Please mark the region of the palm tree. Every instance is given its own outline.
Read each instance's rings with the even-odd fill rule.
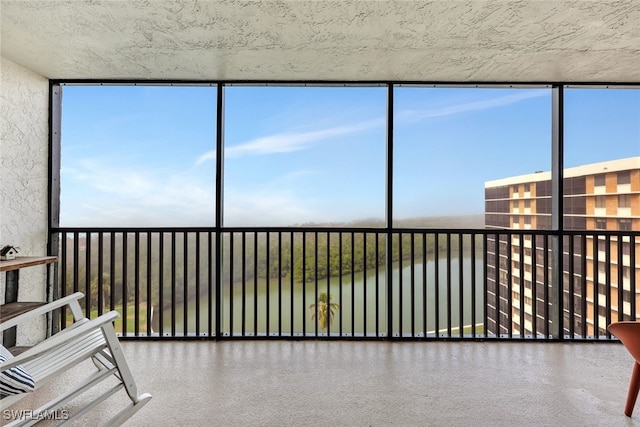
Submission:
[[[339,304],[330,301],[333,300],[333,295],[329,295],[325,292],[320,292],[318,299],[318,304],[311,304],[309,308],[312,312],[311,321],[315,320],[317,314],[318,318],[319,325],[323,330],[327,329],[328,322],[333,323],[334,316],[336,311],[339,310]]]

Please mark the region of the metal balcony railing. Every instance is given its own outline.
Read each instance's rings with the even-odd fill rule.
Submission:
[[[610,339],[605,326],[616,320],[636,319],[640,260],[640,232],[589,231],[556,233],[538,230],[473,230],[297,227],[293,228],[223,228],[219,233],[209,228],[60,228],[53,232],[59,243],[57,296],[79,291],[85,292],[84,307],[91,317],[115,308],[123,314],[115,326],[122,337],[163,339],[196,337],[209,338],[441,339],[522,339],[557,340]]]

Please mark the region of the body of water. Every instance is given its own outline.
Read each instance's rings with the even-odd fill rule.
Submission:
[[[368,271],[320,280],[310,283],[292,283],[290,278],[251,281],[244,284],[238,283],[226,288],[223,295],[222,314],[224,334],[268,335],[316,335],[316,322],[312,317],[314,311],[311,307],[320,293],[325,292],[332,296],[331,302],[339,304],[328,330],[317,329],[319,334],[341,334],[347,336],[366,336],[386,335],[388,302],[387,275],[384,266]],[[483,260],[476,258],[474,266],[471,258],[462,258],[462,269],[457,258],[452,258],[448,263],[446,259],[438,259],[436,276],[436,260],[430,260],[414,264],[413,269],[409,266],[395,266],[392,272],[391,307],[393,315],[393,326],[392,335],[409,334],[416,335],[433,334],[437,330],[445,333],[449,324],[455,336],[462,317],[462,326],[481,323],[484,317],[483,272]],[[208,310],[214,299],[200,298],[200,333],[208,331]],[[190,300],[187,304],[188,316],[188,332],[195,332],[196,318],[196,302]],[[175,312],[176,331],[183,332],[184,306],[177,306]],[[163,312],[164,330],[170,332],[172,315],[170,307]],[[472,290],[475,270],[475,295]],[[472,318],[472,308],[475,304],[475,318]]]

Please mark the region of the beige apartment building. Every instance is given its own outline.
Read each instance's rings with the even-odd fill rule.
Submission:
[[[640,318],[640,272],[635,266],[640,265],[640,187],[640,157],[632,157],[564,169],[563,196],[562,277],[563,287],[562,291],[565,335],[599,336],[605,333],[607,324],[618,319]],[[553,291],[551,287],[552,244],[551,225],[551,172],[539,172],[485,182],[485,227],[496,230],[496,234],[487,236],[487,290],[488,330],[489,334],[514,335],[549,335],[549,302]],[[518,230],[509,234],[499,234],[503,229]]]

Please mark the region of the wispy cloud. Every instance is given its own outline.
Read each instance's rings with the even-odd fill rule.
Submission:
[[[199,156],[196,162],[196,165],[199,165],[207,161],[216,159],[216,152],[215,150],[211,150]]]
[[[277,191],[262,189],[241,192],[230,190],[225,200],[225,225],[230,226],[282,226],[313,221],[318,219],[319,214],[307,206],[308,202],[292,192],[285,189]]]
[[[257,138],[225,149],[225,158],[231,158],[293,152],[308,149],[318,142],[326,139],[364,132],[385,125],[385,119],[377,119],[358,123],[351,125],[334,127],[315,131],[292,133],[281,133]],[[547,91],[533,89],[498,97],[476,101],[457,103],[451,105],[437,106],[432,108],[408,110],[402,110],[396,113],[396,121],[401,122],[416,122],[428,118],[448,116],[468,112],[478,111],[507,106],[526,100],[549,95]],[[198,157],[195,165],[199,165],[204,162],[217,159],[215,150],[211,150]]]
[[[547,91],[533,89],[528,91],[520,92],[494,98],[451,105],[441,106],[419,110],[402,110],[396,115],[396,119],[405,122],[416,122],[428,118],[448,116],[466,112],[477,111],[506,106],[517,103],[521,101],[548,95]]]
[[[370,120],[347,126],[341,126],[314,131],[294,133],[283,133],[261,137],[252,140],[241,144],[225,148],[225,158],[235,158],[247,156],[255,156],[269,154],[286,153],[304,150],[309,148],[316,143],[320,141],[332,138],[355,134],[373,129],[384,125],[384,120]],[[215,150],[211,150],[201,155],[196,162],[197,165],[209,160],[215,160],[216,156]]]
[[[215,191],[213,185],[207,186],[206,180],[201,177],[193,175],[191,171],[170,171],[158,169],[126,168],[119,164],[91,159],[84,159],[77,162],[71,167],[64,167],[61,171],[64,187],[70,191],[62,191],[61,200],[63,207],[62,212],[67,214],[61,219],[63,224],[76,226],[100,224],[130,226],[211,225],[214,220]]]

